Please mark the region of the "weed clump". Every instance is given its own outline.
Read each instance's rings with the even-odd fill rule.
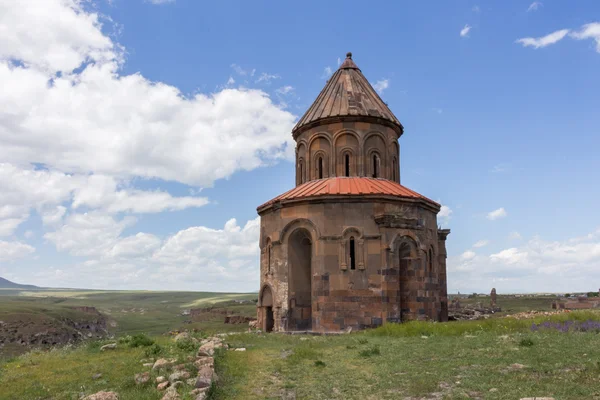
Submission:
[[[131,336],[129,335],[119,338],[118,342],[132,348],[143,347],[147,347],[151,346],[155,344],[154,340],[150,338],[144,334],[138,334]]]
[[[190,352],[194,351],[197,347],[198,346],[195,340],[191,338],[187,338],[187,339],[180,340],[176,342],[176,346],[181,350],[188,352]]]
[[[363,350],[359,352],[359,355],[362,357],[369,357],[377,355],[380,355],[380,350],[379,346],[375,345],[373,345],[368,348]]]
[[[535,344],[533,340],[530,338],[524,338],[519,342],[519,346],[528,347],[530,347],[534,345]]]
[[[314,363],[315,366],[318,367],[325,367],[326,365],[326,363],[320,360],[316,360]]]
[[[145,358],[146,357],[154,357],[159,355],[163,353],[163,349],[159,344],[155,343],[151,346],[147,347],[144,351]]]

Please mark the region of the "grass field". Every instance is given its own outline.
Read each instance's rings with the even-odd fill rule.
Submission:
[[[415,322],[402,324],[387,324],[377,329],[345,335],[327,336],[239,333],[226,337],[230,347],[246,347],[246,352],[222,351],[217,357],[216,368],[221,379],[210,395],[210,399],[517,399],[524,397],[553,397],[557,399],[600,399],[600,326],[586,332],[561,332],[556,329],[531,330],[532,324],[550,320],[554,322],[600,320],[599,311],[566,313],[527,320],[495,316],[487,320],[440,323]],[[70,400],[102,390],[116,390],[122,399],[161,399],[161,394],[154,389],[155,384],[135,385],[132,375],[149,370],[141,365],[144,358],[173,357],[184,363],[195,349],[177,347],[165,333],[173,330],[196,329],[199,337],[218,332],[247,330],[247,325],[225,325],[222,316],[192,323],[183,323],[190,318],[180,315],[183,309],[211,306],[229,309],[243,315],[255,315],[255,304],[238,304],[231,300],[254,300],[257,294],[239,294],[163,292],[43,291],[4,292],[0,299],[0,319],[18,315],[48,318],[59,317],[72,313],[71,306],[93,306],[116,322],[113,333],[118,337],[145,332],[158,344],[148,348],[132,348],[122,344],[113,352],[99,352],[100,342],[92,341],[45,351],[37,350],[0,361],[0,399]],[[553,298],[499,297],[499,304],[505,311],[549,310]],[[463,299],[462,304],[473,302],[489,303],[489,298]],[[189,385],[179,389],[183,399],[189,399]]]

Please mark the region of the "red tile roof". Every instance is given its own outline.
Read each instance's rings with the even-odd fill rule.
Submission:
[[[331,77],[314,102],[298,122],[292,131],[295,137],[302,131],[311,127],[326,119],[338,119],[363,117],[360,119],[366,122],[370,118],[389,125],[402,133],[402,125],[383,101],[353,61],[351,53],[348,53],[346,59],[339,68]]]
[[[439,208],[439,204],[393,181],[384,179],[361,177],[334,177],[330,178],[309,181],[286,192],[265,203],[258,207],[258,211],[276,203],[297,200],[330,196],[379,196],[407,198],[418,200],[423,200]]]

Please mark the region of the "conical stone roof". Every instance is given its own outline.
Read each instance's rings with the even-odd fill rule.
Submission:
[[[372,122],[390,126],[397,131],[400,136],[404,130],[401,124],[364,76],[352,59],[352,53],[348,53],[345,60],[331,77],[317,98],[296,125],[292,131],[294,138],[303,131],[315,126],[332,122],[357,121]]]

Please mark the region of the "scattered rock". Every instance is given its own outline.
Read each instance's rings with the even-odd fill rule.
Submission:
[[[201,377],[198,377],[195,383],[194,387],[202,389],[203,388],[209,388],[211,385],[213,380]]]
[[[153,366],[152,369],[155,370],[163,368],[168,368],[172,366],[175,362],[177,360],[169,360],[162,358],[156,361]]]
[[[148,383],[150,380],[150,373],[148,372],[145,372],[134,375],[134,379],[137,385]]]
[[[184,369],[186,369],[186,365],[184,364],[179,364],[177,365],[176,365],[172,368],[176,371],[186,370]]]
[[[522,398],[519,400],[556,400],[552,397],[528,397],[526,398]]]
[[[162,391],[168,388],[166,387],[169,387],[170,383],[171,382],[166,381],[163,381],[157,385],[157,390]]]
[[[199,369],[203,366],[205,365],[214,366],[214,358],[209,356],[199,357],[194,363],[194,367],[195,366]]]
[[[168,380],[163,376],[158,376],[156,379],[156,383],[162,383]]]
[[[144,362],[143,367],[153,367],[154,363],[145,363]]]
[[[98,374],[94,374],[92,377],[93,380],[97,380],[101,378],[102,378],[102,374],[100,373],[96,373]]]
[[[186,382],[187,385],[191,386],[195,386],[196,380],[196,378],[191,378],[186,381]]]
[[[247,351],[246,350],[246,348],[237,348],[235,349],[234,350],[234,351],[241,352]]]
[[[499,390],[496,388],[492,388],[488,391],[491,392],[496,392]]]
[[[208,392],[209,388],[195,388],[197,389],[193,389],[190,393],[192,396],[196,396],[200,394]]]
[[[249,324],[249,328],[251,328],[256,329],[258,326],[258,321],[256,320],[252,320],[254,321],[249,321],[248,326]]]
[[[190,373],[187,371],[179,371],[175,372],[169,376],[169,381],[172,383],[178,381],[179,381],[190,378]]]
[[[162,400],[179,400],[180,398],[180,396],[178,395],[176,386],[170,386],[165,392],[164,397],[163,395]]]
[[[204,378],[210,381],[213,381],[214,371],[210,366],[202,366],[199,370],[197,376],[200,378]]]
[[[510,368],[514,370],[519,370],[525,368],[525,365],[519,363],[515,363],[510,365]]]
[[[117,343],[113,343],[105,345],[100,348],[101,351],[112,350],[116,349],[117,345]]]
[[[83,399],[84,400],[119,400],[118,394],[115,392],[109,392],[101,391],[94,394],[88,396]]]

